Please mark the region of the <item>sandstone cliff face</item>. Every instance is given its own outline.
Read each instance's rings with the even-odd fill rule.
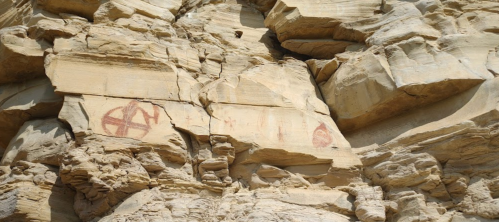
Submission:
[[[0,221],[360,221],[367,222],[393,221],[424,222],[499,221],[499,79],[499,2],[467,0],[301,0],[163,0],[5,0],[0,6]]]

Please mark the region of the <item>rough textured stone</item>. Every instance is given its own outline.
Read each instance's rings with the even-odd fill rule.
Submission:
[[[56,88],[56,92],[73,93],[122,97],[152,99],[179,100],[176,70],[169,64],[159,64],[155,61],[129,58],[98,57],[90,55],[75,56],[59,55],[47,58],[47,74]],[[136,68],[132,68],[130,64],[135,64]],[[82,85],[83,81],[87,81],[87,84]],[[122,87],[128,82],[128,86]],[[93,67],[87,64],[92,63]],[[138,76],[143,77],[138,80]]]
[[[425,43],[423,38],[414,38],[388,47],[384,50],[369,50],[351,58],[341,66],[335,74],[325,83],[320,86],[326,101],[333,113],[340,130],[351,131],[381,120],[391,117],[413,108],[435,102],[468,89],[488,79],[493,78],[493,75],[481,76],[462,65],[456,58],[445,52],[440,52]],[[431,73],[443,73],[437,76]]]
[[[55,166],[59,166],[61,156],[72,144],[72,140],[70,132],[56,119],[48,119],[46,120],[34,120],[25,122],[16,136],[12,139],[3,156],[0,165],[14,165],[19,160],[23,160],[35,163],[41,163]]]
[[[324,0],[311,4],[302,1],[290,0],[278,0],[275,6],[269,13],[265,21],[266,25],[276,33],[281,42],[291,39],[301,39],[324,38],[331,37],[334,31],[334,28],[342,22],[356,20],[362,18],[368,18],[374,15],[375,11],[379,10],[381,5],[380,1],[373,0],[365,1]]]
[[[432,222],[497,221],[499,217],[499,93],[497,89],[499,70],[499,3],[495,0],[304,0],[105,0],[4,0],[0,7],[0,221],[295,221]]]
[[[0,86],[0,129],[2,132],[0,135],[0,152],[3,153],[7,147],[10,141],[17,133],[25,121],[34,118],[39,118],[54,117],[58,112],[61,107],[62,103],[61,97],[55,95],[52,87],[48,79],[44,78],[32,80],[21,83],[14,83]]]
[[[25,161],[19,161],[14,164],[12,170],[8,167],[2,167],[0,177],[2,181],[0,184],[1,195],[0,196],[0,211],[1,213],[0,220],[3,221],[80,221],[72,209],[74,192],[61,183],[57,168],[37,163],[32,163]]]
[[[28,38],[26,27],[18,26],[14,27],[6,28],[0,31],[0,52],[2,56],[0,59],[0,84],[12,82],[17,82],[43,76],[44,72],[43,65],[43,55],[45,49],[49,48],[49,44],[42,40],[36,40]]]

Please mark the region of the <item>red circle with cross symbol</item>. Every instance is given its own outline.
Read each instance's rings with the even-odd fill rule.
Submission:
[[[151,127],[151,118],[157,125],[159,117],[159,110],[157,106],[153,105],[154,114],[152,116],[145,110],[139,106],[139,102],[133,100],[128,105],[124,106],[117,107],[108,111],[102,118],[102,127],[107,134],[112,136],[123,137],[128,137],[129,131],[131,129],[137,130],[142,133],[134,137],[139,139],[144,137],[150,131]],[[140,113],[143,118],[144,123],[139,123],[131,121]],[[117,112],[122,112],[122,118],[117,118],[112,116]],[[111,125],[117,127],[116,131],[113,132],[107,127]]]

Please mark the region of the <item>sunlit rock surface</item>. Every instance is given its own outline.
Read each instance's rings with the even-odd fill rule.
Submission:
[[[287,221],[440,222],[499,221],[499,79],[499,5],[498,1],[448,0],[301,0],[229,0],[225,1],[177,0],[35,0],[29,1],[7,0],[0,3],[0,221]]]

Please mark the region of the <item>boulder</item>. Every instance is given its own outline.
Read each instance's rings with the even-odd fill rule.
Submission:
[[[72,144],[72,140],[70,131],[66,129],[64,125],[56,119],[48,119],[44,120],[34,120],[25,122],[17,134],[10,142],[0,162],[0,165],[14,166],[17,161],[21,160],[36,163],[40,163],[55,166],[59,166],[63,153],[65,153]]]
[[[38,6],[47,11],[55,14],[64,13],[72,14],[84,17],[92,21],[93,19],[93,15],[104,1],[102,0],[37,0],[36,2]]]
[[[3,153],[11,140],[17,133],[23,124],[30,119],[39,118],[56,117],[62,105],[62,98],[54,94],[54,90],[47,78],[40,78],[20,83],[13,83],[0,86],[0,131],[3,131],[0,135],[0,153]]]
[[[23,81],[44,76],[44,70],[43,65],[44,57],[44,50],[51,46],[43,40],[38,40],[27,38],[27,28],[22,26],[14,26],[16,27],[5,28],[0,31],[0,84]]]
[[[321,0],[312,4],[306,2],[295,0],[278,0],[274,7],[269,13],[265,20],[265,25],[276,33],[280,43],[290,39],[318,39],[331,38],[335,30],[342,22],[353,21],[374,16],[375,12],[380,10],[381,2],[374,0],[359,1],[327,0]]]
[[[352,131],[387,118],[392,117],[408,110],[435,102],[464,91],[488,79],[494,78],[491,74],[485,75],[479,75],[460,63],[455,57],[444,51],[440,51],[428,45],[423,38],[417,37],[385,48],[373,48],[352,57],[340,67],[334,75],[326,82],[320,86],[321,90],[326,102],[331,110],[338,126],[343,131]],[[449,73],[446,75],[433,75],[433,73]]]

